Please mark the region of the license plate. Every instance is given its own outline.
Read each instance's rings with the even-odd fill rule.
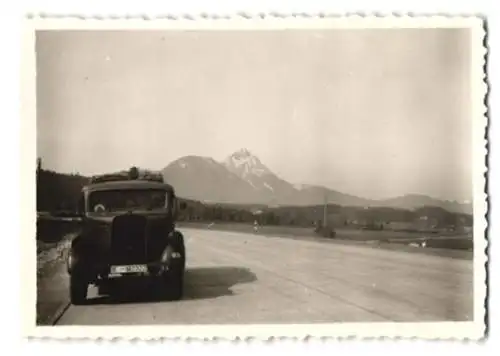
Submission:
[[[111,274],[117,274],[136,273],[144,273],[148,272],[147,266],[145,265],[127,265],[123,266],[112,266],[110,270]]]

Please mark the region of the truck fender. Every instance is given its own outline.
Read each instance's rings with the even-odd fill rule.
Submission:
[[[179,231],[177,230],[173,230],[169,235],[169,244],[173,249],[175,252],[179,253],[181,257],[182,265],[185,266],[186,256],[186,254],[184,238],[183,234]]]
[[[179,231],[177,230],[173,230],[169,235],[169,243],[173,246],[175,250],[179,252],[183,252],[184,250],[184,238],[183,234]]]
[[[66,255],[66,266],[68,274],[70,274],[71,275],[75,268],[76,263],[78,258],[77,255],[72,247],[70,247],[67,252]]]
[[[78,235],[74,237],[71,241],[71,243],[69,249],[67,250],[65,258],[66,258],[66,263],[67,271],[70,275],[75,269],[75,267],[80,261],[80,255],[82,252],[82,236],[83,235],[79,234]]]

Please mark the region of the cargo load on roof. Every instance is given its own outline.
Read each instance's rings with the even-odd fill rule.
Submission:
[[[150,181],[155,182],[164,183],[163,175],[159,172],[132,167],[128,170],[123,170],[118,172],[98,175],[93,176],[90,180],[90,184],[109,182],[124,181],[137,180]]]

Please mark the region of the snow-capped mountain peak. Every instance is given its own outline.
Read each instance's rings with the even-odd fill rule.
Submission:
[[[231,156],[244,158],[245,157],[251,157],[252,155],[252,154],[249,150],[245,148],[242,148],[234,152]]]
[[[224,160],[223,164],[227,170],[241,178],[256,194],[260,194],[270,201],[274,201],[276,197],[286,196],[287,197],[292,195],[294,191],[292,186],[287,182],[279,178],[254,155],[247,149],[240,149],[232,154]]]
[[[269,169],[261,163],[261,161],[248,150],[244,148],[235,152],[224,160],[224,166],[231,171],[239,176],[243,178],[250,176],[256,176],[260,177],[271,173]]]

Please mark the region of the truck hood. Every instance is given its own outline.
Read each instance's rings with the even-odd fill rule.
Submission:
[[[173,229],[173,220],[164,214],[132,213],[124,213],[115,215],[88,215],[84,220],[80,237],[80,248],[87,254],[96,260],[104,261],[124,253],[122,250],[128,247],[129,243],[133,245],[131,254],[136,255],[136,259],[132,258],[129,264],[140,263],[144,261],[153,261],[159,259],[167,243],[167,236]],[[145,218],[143,223],[136,217]],[[142,257],[138,255],[142,253]]]

